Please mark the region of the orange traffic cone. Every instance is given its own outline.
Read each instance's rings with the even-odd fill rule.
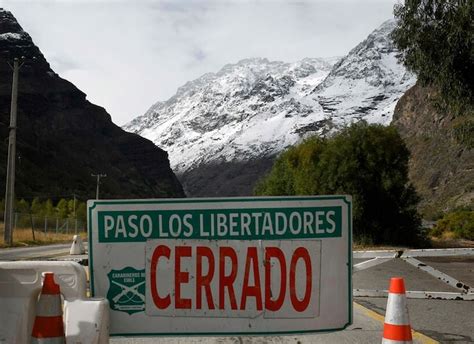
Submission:
[[[408,313],[407,303],[406,302],[405,287],[403,278],[396,277],[391,279],[384,325],[384,329],[382,343],[412,343],[412,336]]]
[[[44,279],[43,286],[39,300],[37,304],[36,315],[32,332],[32,338],[31,343],[39,343],[43,344],[50,343],[65,343],[64,325],[63,324],[60,290],[60,286],[54,282],[54,273],[50,272],[44,273]]]

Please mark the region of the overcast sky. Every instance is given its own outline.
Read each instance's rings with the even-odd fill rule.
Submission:
[[[32,37],[56,72],[62,77],[72,82],[87,95],[88,100],[106,108],[115,123],[121,125],[142,114],[155,102],[170,98],[179,86],[208,72],[215,72],[228,63],[234,63],[244,58],[259,57],[290,62],[307,57],[324,57],[341,56],[345,54],[384,21],[392,17],[393,6],[396,0],[306,0],[298,1],[236,0],[232,1],[184,0],[165,1],[141,0],[117,1],[95,0],[0,0],[0,6],[12,11],[22,26]]]

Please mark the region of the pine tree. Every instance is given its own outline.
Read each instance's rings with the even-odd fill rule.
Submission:
[[[51,199],[49,199],[45,202],[44,209],[44,216],[47,217],[54,217],[55,213],[55,207],[54,209],[53,203]]]
[[[76,213],[76,218],[79,220],[84,222],[85,223],[87,219],[87,210],[86,203],[84,202],[77,202]]]
[[[30,212],[30,206],[28,202],[26,200],[22,199],[21,200],[17,201],[15,207],[15,212],[22,214],[29,214]]]
[[[77,200],[75,203],[74,199],[70,199],[67,203],[68,215],[69,218],[74,218],[76,214],[76,210],[75,207],[77,207]]]
[[[31,212],[33,215],[40,216],[44,216],[45,212],[44,204],[42,203],[40,199],[36,197],[36,198],[33,199],[31,207]]]
[[[58,218],[63,219],[67,218],[68,216],[69,211],[68,207],[68,203],[65,199],[61,199],[58,203],[56,207],[56,211]]]

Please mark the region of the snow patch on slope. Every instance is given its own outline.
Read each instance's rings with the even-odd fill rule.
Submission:
[[[395,104],[403,93],[414,84],[416,80],[415,76],[407,71],[397,58],[398,52],[389,36],[395,26],[395,22],[391,19],[373,32],[336,65],[324,82],[315,90],[314,95],[323,106],[326,113],[331,115],[334,122],[338,125],[346,124],[363,119],[371,123],[377,123],[388,125],[391,121]]]
[[[155,104],[145,115],[136,119],[126,126],[127,130],[135,132],[151,140],[168,151],[171,163],[175,171],[182,172],[210,161],[240,161],[255,156],[276,154],[299,139],[300,135],[295,131],[299,126],[311,123],[315,119],[307,116],[313,112],[314,101],[300,102],[296,100],[307,96],[328,74],[332,65],[323,59],[307,59],[294,63],[286,63],[257,58],[243,60],[233,65],[226,65],[217,74],[210,73],[181,87],[174,96],[167,101]]]
[[[390,38],[390,34],[394,27],[394,21],[388,21],[372,33],[341,60],[333,59],[306,58],[293,64],[259,58],[248,59],[224,66],[218,73],[209,73],[180,87],[174,96],[166,101],[156,103],[144,114],[124,126],[126,130],[137,133],[151,140],[157,145],[168,151],[171,164],[175,172],[183,173],[205,164],[223,162],[247,161],[256,158],[273,156],[311,134],[324,135],[355,121],[366,120],[371,123],[388,124],[391,120],[395,105],[400,96],[415,83],[415,79],[397,60],[397,52]]]
[[[23,38],[23,35],[19,33],[14,33],[8,32],[10,33],[6,33],[0,34],[0,40],[5,39],[7,39],[18,40]]]

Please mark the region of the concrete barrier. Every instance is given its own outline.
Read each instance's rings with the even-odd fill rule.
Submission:
[[[70,334],[75,343],[107,343],[108,341],[95,341],[91,339],[102,340],[103,336],[98,336],[88,337],[89,331],[84,331],[84,335],[76,333],[74,329],[78,326],[85,328],[94,326],[105,331],[108,327],[108,308],[106,300],[86,299],[87,280],[84,268],[76,262],[30,261],[21,261],[17,262],[0,262],[0,343],[29,343],[36,310],[36,304],[42,285],[42,276],[44,272],[54,272],[56,281],[60,286],[65,308],[69,315],[65,317],[66,337]],[[87,312],[76,313],[77,309],[87,309]],[[106,336],[108,340],[108,331]]]
[[[80,255],[85,253],[85,250],[82,239],[81,238],[79,235],[74,235],[73,238],[73,242],[70,249],[70,255]]]
[[[101,298],[92,298],[84,300],[75,300],[65,303],[64,315],[66,336],[66,341],[69,343],[95,343],[100,344],[109,342],[109,305],[108,300]]]

